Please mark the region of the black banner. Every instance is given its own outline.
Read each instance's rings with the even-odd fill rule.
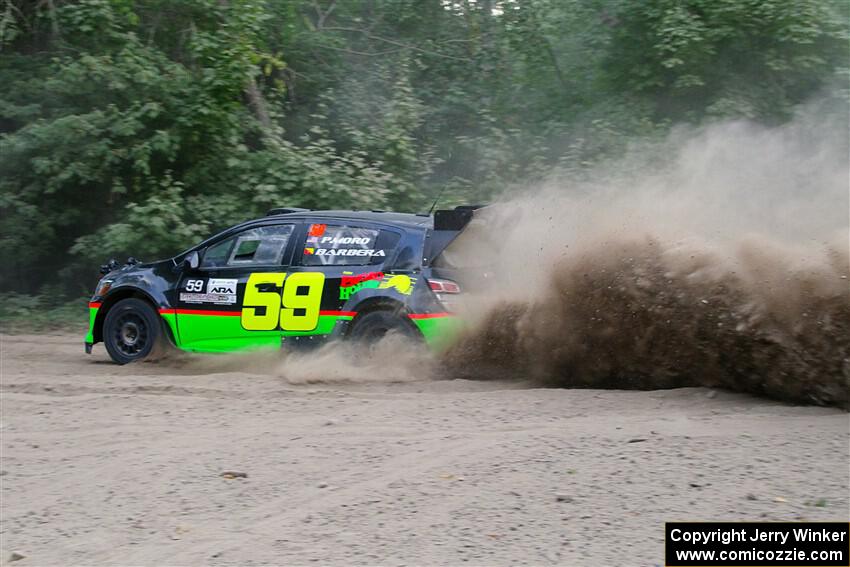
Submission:
[[[665,566],[673,567],[727,566],[746,567],[800,566],[805,567],[850,567],[850,523],[842,522],[667,522],[665,526]]]

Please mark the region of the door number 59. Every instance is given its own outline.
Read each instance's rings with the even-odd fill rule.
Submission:
[[[325,276],[322,272],[300,272],[287,275],[283,273],[252,273],[247,282],[241,314],[241,324],[244,329],[252,331],[268,331],[280,328],[285,331],[310,331],[317,328]]]

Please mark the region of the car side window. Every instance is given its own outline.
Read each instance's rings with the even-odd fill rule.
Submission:
[[[231,249],[236,238],[231,237],[208,248],[204,254],[200,267],[220,267],[225,265]]]
[[[281,265],[283,256],[295,225],[287,224],[252,228],[231,237],[208,248],[201,263],[201,267],[207,268],[270,265]]]
[[[334,225],[315,223],[307,225],[307,234],[302,256],[302,265],[307,266],[339,265],[343,266],[362,265],[373,265],[383,263],[394,249],[400,238],[398,234],[388,231],[349,225]]]

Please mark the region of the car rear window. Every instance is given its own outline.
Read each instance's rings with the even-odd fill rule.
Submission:
[[[302,256],[302,265],[309,266],[340,265],[344,266],[359,265],[373,265],[383,263],[394,249],[400,238],[398,234],[390,231],[347,225],[337,225],[314,223],[308,225],[307,235]]]

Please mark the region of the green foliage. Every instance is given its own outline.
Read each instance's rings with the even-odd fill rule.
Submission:
[[[847,67],[848,3],[828,0],[805,0],[797,2],[781,2],[757,0],[655,0],[647,3],[621,2],[606,64],[608,77],[612,84],[654,100],[656,115],[675,120],[697,120],[707,117],[742,117],[773,122],[788,118],[793,108],[834,79],[836,70]]]
[[[46,328],[52,331],[63,330],[73,330],[82,332],[87,324],[88,298],[82,297],[68,300],[60,296],[42,295],[36,296],[13,293],[1,293],[0,298],[0,332],[43,332]]]
[[[485,201],[498,194],[556,173],[574,178],[622,152],[634,138],[658,137],[676,122],[743,116],[767,122],[783,121],[805,99],[847,81],[847,5],[836,0],[807,0],[795,3],[749,0],[649,0],[645,2],[582,0],[480,0],[476,2],[433,0],[57,0],[42,2],[7,0],[0,9],[0,216],[0,290],[74,297],[90,289],[98,265],[111,256],[161,257],[171,255],[221,228],[282,205],[330,208],[425,210],[439,192],[443,204]]]

